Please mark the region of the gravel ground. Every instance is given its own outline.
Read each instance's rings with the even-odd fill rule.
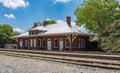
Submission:
[[[108,70],[96,68],[89,67],[77,65],[70,64],[64,63],[56,62],[41,60],[32,59],[26,58],[14,57],[10,56],[0,55],[0,73],[120,73],[120,71],[114,70]]]

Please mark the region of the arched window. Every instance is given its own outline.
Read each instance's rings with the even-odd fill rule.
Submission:
[[[58,40],[56,38],[54,41],[54,47],[56,48],[58,45]]]
[[[43,39],[42,42],[42,47],[45,47],[45,39]]]
[[[65,42],[66,44],[65,43],[67,49],[68,47],[69,49],[70,43],[69,45],[69,40],[67,38]]]
[[[41,39],[39,39],[38,42],[38,46],[41,47]]]

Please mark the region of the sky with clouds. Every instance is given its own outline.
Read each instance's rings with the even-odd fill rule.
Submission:
[[[74,21],[76,20],[74,13],[74,10],[84,1],[82,0],[0,0],[0,24],[7,24],[11,25],[14,29],[14,31],[18,31],[22,32],[32,27],[35,22],[42,22],[47,19],[60,20],[64,20],[64,21],[66,20],[66,16],[71,16],[73,22]]]
[[[80,6],[80,4],[81,4],[83,0],[0,0],[0,24],[8,24],[12,26],[15,30],[19,30],[20,31],[24,30],[24,31],[32,27],[35,22],[42,22],[47,19],[60,20],[64,20],[65,22],[66,16],[71,16],[73,22],[74,20],[75,22],[76,17],[75,19],[74,10],[78,7],[76,6]]]

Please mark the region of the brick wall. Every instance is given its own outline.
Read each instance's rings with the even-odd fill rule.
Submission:
[[[44,36],[30,37],[18,38],[18,44],[17,44],[19,48],[20,44],[19,46],[20,40],[23,40],[23,47],[22,48],[34,49],[47,50],[47,40],[50,39],[51,39],[51,44],[52,50],[59,50],[60,44],[59,42],[62,37],[63,41],[63,47],[64,49],[62,50],[68,51],[69,49],[70,48],[66,48],[65,44],[66,42],[65,41],[67,37],[64,35],[57,35],[59,36],[55,35],[57,36]],[[71,47],[72,52],[73,51],[77,51],[84,50],[84,49],[89,47],[89,37],[78,35],[75,40],[70,44],[72,44]],[[78,45],[78,39],[80,38],[85,39],[85,48],[80,48],[78,47],[79,43]],[[32,43],[33,45],[34,43],[34,39],[36,39],[36,46],[35,48],[34,45],[33,46],[33,47],[30,47],[30,42],[31,38],[33,41]],[[54,39],[57,39],[57,45],[59,46],[55,47],[54,46]],[[41,39],[41,47],[38,46],[38,39]],[[45,41],[45,45],[43,48],[42,44],[43,40],[42,42],[43,38]],[[25,40],[29,41],[27,42],[28,46],[26,48],[25,44]]]

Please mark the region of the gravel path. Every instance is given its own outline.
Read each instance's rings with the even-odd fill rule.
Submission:
[[[83,66],[70,64],[64,63],[55,62],[42,60],[31,59],[27,58],[14,57],[10,56],[0,55],[0,73],[120,73],[120,71],[100,69],[99,68],[95,68]]]

